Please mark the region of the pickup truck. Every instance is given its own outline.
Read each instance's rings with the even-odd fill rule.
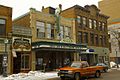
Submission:
[[[97,78],[99,78],[101,75],[101,70],[103,70],[103,67],[101,66],[89,66],[89,64],[85,61],[73,61],[75,62],[71,62],[73,63],[69,66],[58,69],[58,77],[59,75],[61,79],[68,78],[72,78],[74,80],[81,80],[82,77],[87,77],[91,75],[93,75]]]

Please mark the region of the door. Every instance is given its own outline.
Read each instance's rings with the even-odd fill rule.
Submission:
[[[16,52],[17,57],[14,57],[13,60],[13,73],[27,72],[30,70],[30,54],[23,53],[19,52]]]
[[[21,68],[21,64],[20,66],[21,60],[21,54],[18,52],[16,53],[17,57],[14,57],[13,60],[13,73],[19,73]]]

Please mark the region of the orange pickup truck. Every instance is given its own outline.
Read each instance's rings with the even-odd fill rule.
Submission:
[[[75,80],[80,80],[82,76],[83,77],[87,77],[91,75],[93,75],[97,78],[101,76],[101,70],[103,70],[103,67],[101,66],[89,66],[87,62],[85,61],[76,61],[72,62],[73,63],[69,66],[67,67],[60,68],[58,72],[58,77],[59,75],[61,79],[63,79],[67,77],[67,78],[71,78]]]

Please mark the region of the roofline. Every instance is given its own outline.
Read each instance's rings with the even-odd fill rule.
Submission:
[[[29,14],[31,13],[29,12],[26,13],[22,15],[17,17],[18,18],[16,18],[12,20],[15,21],[28,15]]]
[[[11,8],[12,10],[12,7],[4,6],[5,5],[0,5],[2,7]]]

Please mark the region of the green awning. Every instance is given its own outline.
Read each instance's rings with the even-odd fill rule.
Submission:
[[[76,51],[83,50],[87,50],[87,45],[85,44],[78,44],[68,43],[54,42],[38,41],[40,42],[33,42],[32,44],[32,48],[33,50],[38,49],[42,49],[46,50],[49,49],[54,50],[52,49],[56,50],[60,50],[58,49],[65,50],[72,50]]]

